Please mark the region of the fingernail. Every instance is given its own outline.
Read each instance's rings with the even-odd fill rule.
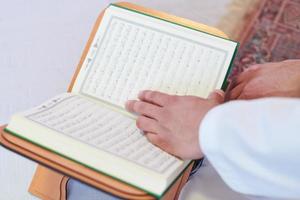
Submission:
[[[125,108],[127,109],[128,108],[131,101],[132,100],[127,100],[125,103]]]
[[[138,97],[141,97],[143,95],[144,91],[143,89],[142,92],[141,90],[138,94]]]

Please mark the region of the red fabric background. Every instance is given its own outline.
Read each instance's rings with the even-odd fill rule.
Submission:
[[[258,63],[281,61],[287,59],[291,59],[300,58],[300,0],[261,0],[257,9],[248,16],[242,34],[239,36],[241,45],[239,49],[238,54],[235,60],[233,69],[230,77],[236,76],[246,68],[251,65]]]

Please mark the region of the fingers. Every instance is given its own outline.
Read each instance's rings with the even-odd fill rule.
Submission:
[[[226,89],[225,94],[224,101],[226,102],[230,100],[231,100],[230,95],[231,95],[231,91],[236,85],[236,80],[234,77],[229,83],[229,84]]]
[[[146,132],[145,135],[146,137],[151,143],[167,152],[172,154],[172,150],[171,150],[170,146],[166,140],[166,139],[163,138],[163,135],[157,134],[150,132]]]
[[[234,79],[233,78],[231,85],[230,83],[230,88],[227,88],[225,97],[226,101],[236,99],[240,96],[243,91],[244,88],[251,79],[256,76],[258,72],[257,70],[259,67],[258,65],[254,65],[250,67],[250,69],[245,71],[238,76]]]
[[[156,119],[160,114],[160,110],[162,109],[158,106],[145,102],[133,100],[129,100],[128,102],[127,100],[125,107],[129,112],[133,112],[150,117]]]
[[[158,136],[158,134],[151,132],[145,132],[145,135],[148,140],[153,144],[160,147],[162,142],[161,138]]]
[[[158,146],[159,140],[159,138],[156,133],[150,132],[145,132],[145,135],[148,140],[153,144],[157,146]]]
[[[151,132],[157,134],[161,134],[167,131],[166,130],[163,126],[162,126],[155,120],[144,116],[140,116],[137,118],[136,125],[137,127],[145,132]]]
[[[138,97],[140,100],[149,102],[153,104],[160,105],[158,106],[163,106],[169,103],[170,99],[172,96],[167,94],[155,91],[145,90],[139,93]]]
[[[262,66],[258,64],[254,64],[256,65],[251,65],[251,66],[245,69],[245,72],[249,71],[253,71],[258,69]]]
[[[225,94],[222,90],[216,90],[212,92],[211,92],[208,97],[208,99],[213,100],[217,103],[221,104],[222,103],[224,102]]]
[[[258,71],[259,70],[255,70],[253,69],[257,69],[260,67],[256,67],[254,65],[252,69],[254,70],[248,70],[243,72],[239,75],[236,78],[236,85],[240,84],[241,83],[247,82],[251,79],[257,75]]]
[[[231,92],[230,90],[230,98],[231,100],[236,99],[241,95],[245,86],[245,84],[241,84],[237,86],[233,89],[232,90]]]

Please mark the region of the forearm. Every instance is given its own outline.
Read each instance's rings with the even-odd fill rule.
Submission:
[[[202,150],[226,183],[233,189],[242,193],[255,195],[281,197],[300,197],[300,160],[299,156],[300,148],[300,99],[265,99],[249,101],[234,101],[215,108],[208,113],[202,122],[200,128],[200,142]]]

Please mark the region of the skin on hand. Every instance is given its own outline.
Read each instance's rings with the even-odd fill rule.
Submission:
[[[281,62],[260,64],[251,66],[251,67],[242,73],[235,79],[233,81],[230,87],[226,93],[226,100],[243,99],[252,99],[257,98],[274,96],[283,97],[300,97],[300,59],[296,60],[288,60]]]
[[[146,90],[141,92],[138,97],[141,101],[133,100],[126,101],[126,110],[139,114],[136,123],[137,127],[142,130],[149,141],[155,145],[169,153],[184,159],[197,159],[204,156],[199,143],[199,126],[202,120],[208,111],[224,101],[224,93],[218,90],[212,93],[211,94],[208,99],[192,96],[185,96],[169,95],[164,93]]]

